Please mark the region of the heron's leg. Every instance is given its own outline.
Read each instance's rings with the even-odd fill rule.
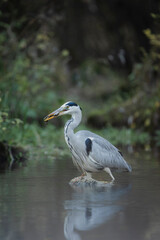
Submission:
[[[84,171],[80,177],[82,177],[86,176],[86,173]]]
[[[90,172],[86,172],[86,178],[87,180],[92,179],[92,174]]]
[[[111,171],[110,168],[107,167],[103,169],[111,176],[112,180],[115,180],[114,176],[113,176]]]
[[[86,179],[86,174],[88,173],[84,172],[83,172],[81,176],[73,178],[73,179],[69,182],[74,183],[78,182],[84,179],[85,177]]]

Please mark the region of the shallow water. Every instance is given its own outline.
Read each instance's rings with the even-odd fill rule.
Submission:
[[[42,158],[40,161],[30,161],[27,167],[8,172],[0,175],[0,240],[7,240],[78,240],[103,240],[107,239],[122,240],[144,240],[160,240],[160,161],[150,153],[138,153],[140,154],[126,155],[126,158],[133,168],[133,173],[115,173],[116,180],[114,184],[108,184],[107,187],[93,187],[89,186],[72,188],[69,184],[69,180],[78,175],[78,173],[74,167],[71,160],[63,158],[54,160]],[[107,178],[107,174],[103,174],[103,178]]]

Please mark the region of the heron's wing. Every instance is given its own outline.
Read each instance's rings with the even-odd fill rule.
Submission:
[[[79,140],[79,146],[81,145],[81,150],[83,150],[83,153],[90,162],[92,165],[92,163],[97,165],[97,168],[104,167],[114,168],[119,169],[125,169],[131,172],[131,168],[124,159],[121,152],[114,146],[108,141],[102,137],[89,131],[82,130],[82,131],[77,132],[76,135]],[[83,142],[83,146],[80,144]]]
[[[81,149],[81,152],[86,160],[90,162],[90,164],[98,169],[107,167],[111,168],[120,169],[125,169],[131,172],[131,168],[124,159],[121,152],[114,146],[108,141],[102,137],[89,131],[83,130],[76,132],[76,138],[78,142],[79,149]]]
[[[100,164],[104,167],[114,168],[119,169],[125,169],[129,171],[131,171],[131,168],[124,159],[121,152],[109,142],[106,140],[98,136],[94,137],[89,139],[92,141],[92,148],[89,154],[88,153],[88,157],[90,157]]]

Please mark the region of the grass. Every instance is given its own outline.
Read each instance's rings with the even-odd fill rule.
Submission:
[[[30,124],[26,123],[27,124],[21,124],[17,126],[16,125],[5,131],[5,140],[11,145],[16,145],[22,147],[26,149],[30,152],[37,151],[33,153],[36,155],[43,154],[50,156],[58,156],[62,155],[69,154],[69,152],[66,144],[64,138],[63,128],[57,128],[52,124],[50,123],[42,127],[34,123]],[[117,146],[122,145],[144,145],[149,144],[150,139],[148,134],[144,132],[138,132],[134,130],[125,128],[120,129],[109,127],[102,130],[88,129],[96,133],[109,140],[113,144]],[[83,124],[77,129],[87,129]],[[0,140],[3,141],[3,137],[1,134]]]
[[[127,129],[129,128],[124,127],[121,129],[111,127],[107,129],[106,128],[103,132],[104,136],[105,137],[111,142],[116,145],[140,145],[149,144],[150,140],[149,134],[145,132],[141,132],[137,130]]]

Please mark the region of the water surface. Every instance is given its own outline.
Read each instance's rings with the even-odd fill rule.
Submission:
[[[33,159],[29,163],[27,167],[8,172],[0,175],[0,239],[5,240],[96,240],[103,240],[107,239],[122,240],[145,240],[160,240],[160,160],[151,153],[138,153],[131,155],[124,155],[133,168],[133,173],[115,173],[116,180],[114,184],[108,184],[107,187],[93,187],[89,186],[83,187],[72,187],[68,184],[69,180],[78,175],[77,171],[74,167],[71,160],[66,158],[52,159],[46,159],[42,156],[39,161]],[[107,179],[105,172],[102,177]]]

